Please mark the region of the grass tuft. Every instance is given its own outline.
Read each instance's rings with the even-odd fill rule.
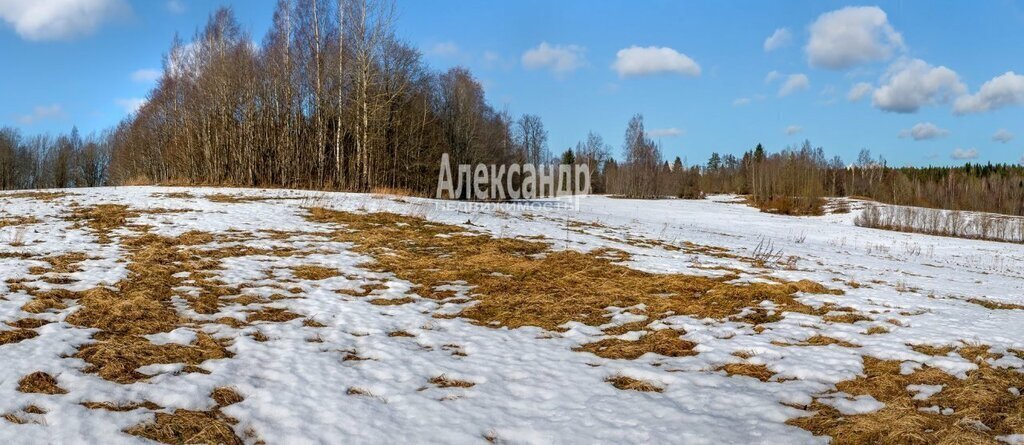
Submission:
[[[614,359],[635,359],[647,353],[653,353],[671,357],[679,357],[697,355],[693,349],[697,344],[680,338],[681,333],[671,329],[662,329],[643,335],[639,340],[630,341],[613,338],[608,338],[595,342],[584,344],[574,349],[578,351],[589,352],[603,358]]]
[[[767,382],[769,380],[776,374],[768,369],[766,365],[760,364],[738,363],[729,363],[717,369],[725,372],[731,376],[743,376],[755,378],[763,382]]]
[[[218,407],[225,407],[242,401],[245,399],[234,388],[226,387],[218,387],[213,390],[210,396],[215,402]]]
[[[86,408],[96,410],[103,410],[117,412],[124,412],[139,409],[157,410],[162,409],[162,407],[150,401],[136,402],[125,402],[121,403],[105,402],[97,402],[87,401],[79,403]]]
[[[123,431],[128,434],[168,444],[223,444],[240,445],[244,442],[235,434],[232,425],[238,422],[216,411],[197,411],[178,409],[171,413],[156,413],[152,421],[133,426]]]
[[[18,383],[18,391],[25,393],[56,394],[67,394],[66,390],[60,387],[56,379],[51,375],[42,371],[38,371],[27,375],[20,379]]]
[[[8,330],[0,331],[0,345],[13,344],[39,336],[38,333],[30,329],[16,329],[14,330]]]
[[[475,386],[475,383],[467,381],[455,379],[450,378],[443,374],[430,378],[428,382],[436,386],[444,388],[455,387],[463,388],[467,388]]]
[[[618,389],[623,390],[631,390],[645,392],[663,392],[663,388],[650,382],[645,381],[622,375],[616,375],[608,378],[605,380]]]

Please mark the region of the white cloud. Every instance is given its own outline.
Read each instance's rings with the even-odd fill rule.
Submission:
[[[648,136],[653,138],[672,137],[677,137],[681,136],[685,134],[685,130],[678,129],[673,127],[674,128],[655,129],[648,131],[647,134]]]
[[[1003,143],[1007,143],[1012,140],[1015,136],[1014,134],[1005,129],[1000,129],[994,133],[992,137],[992,141]]]
[[[777,80],[783,76],[779,71],[773,70],[766,74],[764,81],[767,85]]]
[[[429,56],[446,57],[452,57],[458,55],[460,50],[458,46],[454,42],[448,41],[447,41],[434,44],[425,51]]]
[[[868,83],[864,82],[860,82],[853,85],[849,91],[847,95],[847,99],[852,102],[856,102],[860,100],[864,97],[871,93],[874,89],[872,85]]]
[[[22,115],[17,117],[16,120],[20,125],[31,125],[43,120],[63,117],[65,114],[60,104],[52,104],[54,105],[42,106],[36,106],[30,114]]]
[[[950,131],[946,129],[943,129],[930,122],[926,122],[922,123],[918,123],[909,129],[902,130],[899,134],[900,139],[910,137],[917,141],[933,139],[944,137],[949,135]]]
[[[130,98],[126,99],[116,99],[115,103],[119,106],[128,114],[132,114],[138,111],[147,101],[146,99],[142,98]]]
[[[765,99],[765,95],[757,94],[750,97],[743,97],[735,99],[732,101],[733,106],[744,106],[752,103],[756,101],[760,101]]]
[[[808,89],[810,85],[808,77],[803,74],[790,74],[780,88],[778,94],[779,97],[785,97],[795,92]]]
[[[166,3],[167,10],[174,14],[181,14],[186,11],[186,7],[184,3],[180,0],[168,0]]]
[[[946,102],[965,93],[966,89],[956,72],[944,66],[934,67],[919,59],[901,59],[893,64],[882,78],[881,85],[873,94],[872,99],[874,106],[885,111],[901,113],[914,113],[922,107]]]
[[[112,19],[130,14],[131,9],[126,0],[3,0],[0,3],[0,19],[12,26],[18,35],[25,39],[33,41],[64,40],[94,32],[101,24]]]
[[[529,49],[522,55],[521,60],[524,67],[528,69],[549,69],[557,75],[563,75],[571,72],[583,67],[586,63],[584,55],[586,50],[582,47],[577,45],[552,45],[542,41],[538,47]]]
[[[803,131],[803,128],[799,126],[795,125],[790,125],[784,129],[784,133],[788,136],[794,135]]]
[[[691,58],[671,48],[665,47],[646,47],[630,46],[632,47],[618,50],[616,60],[611,67],[622,77],[647,75],[661,73],[675,73],[693,77],[701,75],[701,67]]]
[[[1004,108],[1008,106],[1024,104],[1024,76],[1010,71],[992,79],[984,83],[975,95],[966,95],[957,99],[954,105],[954,113],[960,114],[976,113]]]
[[[810,39],[805,48],[810,65],[817,68],[836,69],[846,69],[860,64],[888,59],[898,50],[902,49],[904,45],[901,35],[889,24],[886,14],[881,8],[873,7],[848,7],[822,14],[810,26]]]
[[[786,28],[780,28],[775,30],[773,34],[766,39],[763,44],[763,48],[765,52],[770,52],[788,45],[792,40],[792,33]]]
[[[155,81],[159,79],[162,75],[162,71],[157,69],[140,69],[135,71],[131,74],[131,78],[134,82],[143,83],[147,83]]]
[[[975,148],[971,148],[966,150],[958,147],[951,154],[951,158],[955,160],[970,160],[978,158],[979,154]]]

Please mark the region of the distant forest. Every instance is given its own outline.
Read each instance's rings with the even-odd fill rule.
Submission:
[[[436,185],[440,155],[448,152],[452,163],[485,164],[562,162],[587,163],[592,168],[592,192],[640,198],[697,198],[709,193],[742,193],[763,209],[793,214],[816,214],[825,196],[858,196],[896,204],[1024,215],[1024,166],[967,164],[959,167],[893,168],[864,150],[852,166],[807,143],[770,154],[760,145],[739,156],[713,154],[706,164],[685,166],[678,157],[670,163],[646,132],[640,114],[629,121],[619,157],[600,135],[591,132],[575,146],[551,155],[543,122],[535,115],[513,116],[486,103],[482,85],[464,67],[436,73],[425,65],[418,50],[394,36],[394,4],[385,0],[278,0],[271,27],[259,44],[241,27],[229,8],[214,11],[206,25],[187,41],[176,36],[164,58],[163,74],[144,105],[112,129],[82,137],[76,129],[67,134],[27,136],[12,128],[0,129],[0,189],[11,189],[146,184],[256,186],[358,191],[392,190],[432,196]]]

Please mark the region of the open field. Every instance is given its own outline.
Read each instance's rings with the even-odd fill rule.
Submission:
[[[704,200],[639,201],[587,196],[579,209],[459,211],[420,198],[286,190],[128,187],[0,193],[0,442],[315,443],[829,443],[1024,443],[1024,246],[855,227],[860,204],[849,213],[802,218],[762,213],[727,195]]]

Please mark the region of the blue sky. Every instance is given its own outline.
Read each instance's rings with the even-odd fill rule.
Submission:
[[[691,164],[703,162],[711,152],[740,153],[761,141],[772,151],[807,140],[850,162],[863,147],[898,165],[952,164],[973,161],[1024,162],[1024,16],[1023,1],[887,1],[863,4],[831,1],[735,2],[516,1],[512,2],[422,1],[398,0],[398,36],[421,49],[428,64],[441,70],[457,65],[468,66],[481,81],[493,106],[515,113],[538,113],[548,128],[551,151],[567,149],[591,130],[602,134],[618,155],[628,117],[640,112],[668,158],[680,155]],[[0,124],[21,127],[25,133],[64,131],[76,124],[84,133],[116,124],[153,86],[147,70],[158,69],[175,31],[189,38],[217,5],[229,4],[255,40],[260,41],[271,19],[274,1],[124,0],[11,0],[0,6],[0,60],[4,61],[0,86]]]

